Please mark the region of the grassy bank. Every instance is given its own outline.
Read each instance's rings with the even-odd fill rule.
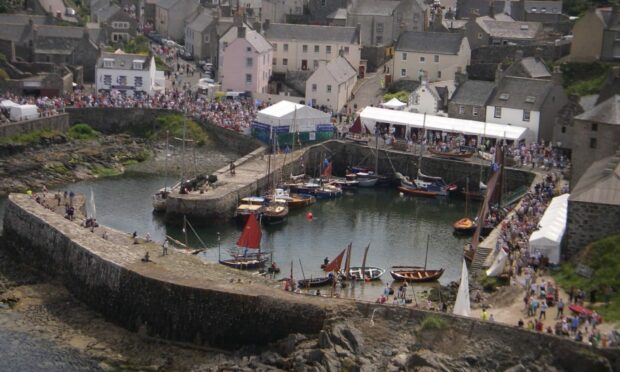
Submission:
[[[585,299],[589,300],[589,296],[590,290],[597,290],[597,303],[593,305],[605,320],[612,321],[620,321],[620,233],[595,242],[587,246],[581,254],[572,262],[563,264],[560,271],[553,274],[556,281],[566,290],[570,290],[571,287],[578,288],[585,291],[588,295]],[[585,265],[592,269],[593,273],[591,278],[583,277],[576,273],[577,264]],[[613,290],[607,306],[605,303],[605,289],[609,287]]]

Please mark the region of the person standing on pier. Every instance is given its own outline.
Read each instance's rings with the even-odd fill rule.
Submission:
[[[162,245],[162,247],[163,251],[162,256],[168,255],[168,239],[165,239]]]

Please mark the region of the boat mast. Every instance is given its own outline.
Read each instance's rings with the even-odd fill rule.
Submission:
[[[465,217],[467,217],[469,216],[468,209],[469,189],[469,177],[466,177],[465,194]]]
[[[218,262],[221,261],[221,240],[220,233],[218,230],[217,234],[218,250]]]
[[[164,192],[168,191],[167,190],[167,185],[168,169],[168,165],[169,145],[169,130],[166,130],[166,138],[165,157],[165,168],[164,187]]]
[[[182,155],[181,184],[181,192],[182,190],[186,175],[185,174],[185,155],[186,135],[186,119],[183,119],[183,134],[182,151]]]
[[[183,217],[183,228],[182,230],[184,234],[185,243],[186,247],[189,247],[188,244],[187,224],[187,220],[185,214]]]
[[[429,248],[430,234],[427,234],[426,254],[425,257],[424,270],[426,270],[427,266],[428,250]]]

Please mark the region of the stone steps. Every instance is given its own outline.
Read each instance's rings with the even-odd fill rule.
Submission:
[[[477,246],[475,253],[474,258],[471,265],[471,273],[478,273],[482,271],[484,267],[484,264],[492,249],[487,247]]]

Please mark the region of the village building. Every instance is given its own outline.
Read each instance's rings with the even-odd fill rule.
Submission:
[[[612,8],[598,8],[596,9],[591,9],[584,15],[578,19],[573,28],[572,33],[573,35],[569,59],[574,62],[590,62],[598,60],[607,61],[620,61],[620,10]]]
[[[485,122],[486,118],[486,107],[494,92],[496,87],[495,82],[468,80],[458,86],[451,99],[448,105],[448,113],[449,117],[479,121]]]
[[[466,31],[466,35],[470,43],[472,50],[483,46],[502,45],[531,45],[541,41],[544,37],[544,31],[541,23],[537,22],[525,22],[515,21],[509,18],[508,20],[502,20],[498,17],[483,16],[470,19],[465,27]]]
[[[200,4],[198,0],[158,0],[156,5],[155,24],[155,28],[163,37],[175,40],[176,41],[182,41],[184,38],[186,24],[197,14]]]
[[[306,88],[305,92],[306,102],[313,107],[324,107],[334,112],[340,112],[350,98],[354,87],[357,81],[357,71],[345,57],[337,57],[329,62],[321,61],[319,66],[306,82]]]
[[[98,92],[108,92],[116,91],[131,97],[139,97],[145,95],[152,95],[157,91],[161,91],[165,88],[163,74],[162,72],[157,73],[155,61],[153,56],[147,56],[136,54],[129,54],[118,51],[114,53],[103,53],[97,62],[96,69],[96,87]]]

